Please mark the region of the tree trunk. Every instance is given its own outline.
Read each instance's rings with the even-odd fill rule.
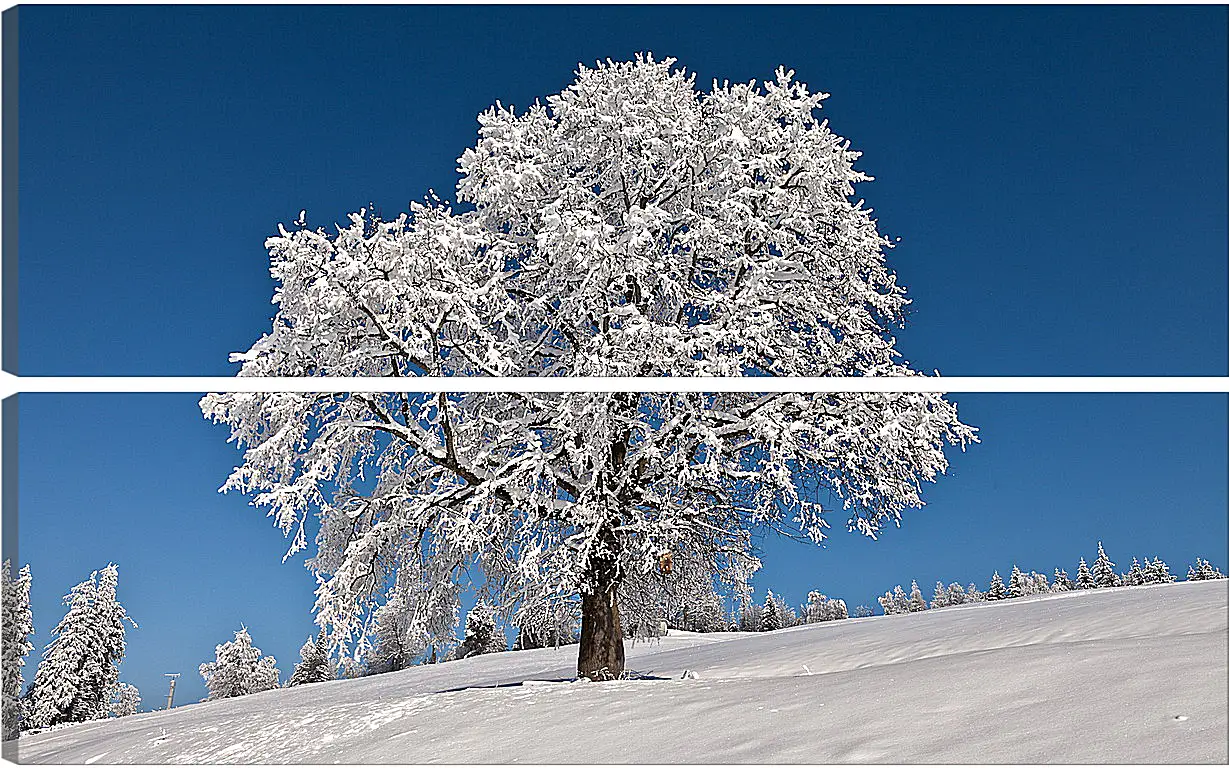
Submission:
[[[622,629],[616,594],[618,584],[608,583],[582,595],[582,617],[578,669],[578,675],[596,682],[615,679],[622,675],[625,661]]]

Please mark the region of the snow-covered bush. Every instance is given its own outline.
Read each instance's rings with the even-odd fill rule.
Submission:
[[[111,717],[119,718],[135,714],[140,710],[141,698],[138,688],[134,685],[123,682],[119,682],[113,692],[109,702],[109,713]]]

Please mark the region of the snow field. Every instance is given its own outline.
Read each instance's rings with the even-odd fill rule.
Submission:
[[[822,623],[768,633],[672,634],[661,641],[628,646],[629,668],[648,678],[601,684],[572,683],[576,646],[494,654],[356,680],[320,683],[72,727],[20,739],[20,762],[113,763],[286,763],[723,762],[1225,763],[1229,753],[1229,581],[1209,581],[1047,595],[893,616]]]

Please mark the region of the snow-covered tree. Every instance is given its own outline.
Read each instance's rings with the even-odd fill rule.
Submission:
[[[878,599],[886,615],[902,614],[910,612],[910,600],[900,585],[896,585],[892,591],[888,592],[882,597]]]
[[[761,631],[769,632],[781,629],[784,625],[784,620],[779,611],[779,602],[770,589],[766,596],[761,615]]]
[[[985,601],[987,599],[986,594],[979,589],[975,582],[970,582],[965,591],[965,602],[969,603],[973,603]]]
[[[123,682],[118,682],[109,700],[109,713],[111,717],[119,718],[135,714],[140,710],[141,700],[139,689],[134,685]]]
[[[808,601],[804,609],[805,623],[814,623],[838,620],[849,618],[848,608],[844,600],[828,598],[819,591],[811,591],[808,596]]]
[[[506,651],[508,646],[506,637],[496,625],[494,611],[485,602],[480,601],[467,613],[465,627],[465,636],[456,653],[457,659]]]
[[[763,619],[764,609],[760,604],[748,602],[744,604],[740,612],[738,626],[739,631],[746,632],[758,632],[763,631]]]
[[[1118,575],[1114,570],[1115,564],[1109,559],[1104,550],[1101,542],[1098,542],[1098,556],[1092,567],[1092,572],[1095,583],[1098,588],[1105,588],[1118,586],[1120,583]]]
[[[1006,596],[1009,598],[1015,598],[1027,594],[1024,582],[1024,575],[1017,565],[1013,565],[1012,571],[1007,588]]]
[[[714,627],[720,622],[722,613],[721,600],[717,587],[718,582],[707,562],[696,560],[687,553],[670,553],[651,567],[627,573],[617,592],[621,619],[627,637],[657,636],[663,622],[669,627],[687,629],[697,627]],[[734,585],[734,591],[738,591],[745,585]]]
[[[1008,598],[1008,594],[1002,579],[997,570],[993,574],[989,588],[986,593],[986,600],[1000,600]]]
[[[1176,577],[1171,574],[1167,565],[1160,557],[1155,557],[1151,561],[1145,560],[1146,565],[1144,571],[1145,583],[1149,584],[1156,583],[1171,583],[1176,581]]]
[[[1226,576],[1210,563],[1210,562],[1197,557],[1196,564],[1188,569],[1187,581],[1200,580],[1205,580],[1222,579]]]
[[[908,300],[885,259],[890,244],[853,191],[870,178],[852,166],[858,155],[816,115],[825,94],[813,93],[784,68],[764,84],[725,84],[703,94],[672,61],[643,57],[580,69],[572,86],[519,114],[498,105],[479,116],[479,141],[459,158],[461,212],[434,198],[389,222],[360,212],[334,234],[300,224],[267,240],[278,310],[270,331],[235,360],[242,376],[414,376],[918,375],[900,360],[891,331]],[[208,395],[200,402],[204,416],[226,425],[245,456],[223,488],[252,494],[291,538],[290,554],[307,548],[307,519],[319,514],[317,620],[337,643],[355,646],[393,573],[411,567],[424,589],[450,591],[474,569],[500,588],[491,596],[505,612],[525,594],[579,594],[583,615],[578,672],[593,679],[617,676],[624,667],[617,590],[626,576],[668,552],[687,553],[719,574],[752,561],[751,532],[768,529],[826,537],[821,488],[831,492],[850,530],[873,537],[921,502],[921,486],[946,471],[945,447],[976,441],[950,402],[938,394],[576,393],[515,392],[419,395],[407,388],[388,394],[237,393]]]
[[[579,618],[579,603],[575,600],[556,600],[547,602],[543,601],[522,604],[513,617],[513,625],[517,632],[513,648],[520,650],[547,647],[557,647],[578,642]]]
[[[1070,579],[1065,569],[1055,568],[1054,573],[1054,582],[1051,588],[1053,592],[1069,591],[1075,588],[1075,584]]]
[[[89,579],[73,587],[64,599],[69,611],[52,631],[53,639],[44,649],[42,660],[35,675],[30,727],[45,727],[66,722],[80,722],[107,717],[119,676],[119,666],[125,656],[125,623],[136,627],[117,598],[118,566],[110,563],[106,568],[92,573]]]
[[[2,634],[0,638],[2,677],[0,684],[0,700],[2,704],[3,740],[10,740],[19,737],[22,722],[20,699],[24,683],[22,672],[27,657],[33,646],[29,639],[34,630],[30,605],[31,575],[29,565],[23,566],[14,578],[10,560],[4,560],[2,575]]]
[[[1221,579],[1227,578],[1224,574],[1208,560],[1204,560],[1201,567],[1200,571],[1204,580]]]
[[[874,615],[872,607],[862,604],[856,606],[853,613],[853,617],[858,618],[866,618]]]
[[[819,591],[810,591],[808,594],[808,599],[805,611],[805,620],[808,624],[821,622],[827,620],[826,615],[826,603],[828,598]]]
[[[937,581],[935,585],[930,604],[931,609],[946,607],[951,604],[948,589],[941,581]]]
[[[1092,573],[1089,569],[1084,559],[1081,557],[1077,573],[1076,586],[1079,589],[1088,589],[1097,588],[1098,585]]]
[[[1145,584],[1145,577],[1143,569],[1137,558],[1133,558],[1132,564],[1128,572],[1122,576],[1122,583],[1127,586],[1137,586]]]
[[[692,601],[684,605],[679,628],[693,632],[704,633],[721,631],[725,628],[722,602],[720,597],[715,591],[711,591],[706,594],[702,594]]]
[[[327,639],[323,630],[314,638],[309,637],[300,650],[301,661],[297,664],[287,684],[288,687],[311,683],[330,681],[336,678],[336,668],[329,658]]]
[[[920,612],[928,609],[927,603],[916,581],[913,579],[908,604],[908,612]]]
[[[948,605],[962,605],[969,600],[964,588],[957,582],[951,582],[947,588],[947,601]]]
[[[215,662],[201,664],[199,670],[209,690],[208,701],[241,696],[277,688],[280,674],[273,656],[263,656],[259,648],[253,646],[251,636],[245,626],[235,633],[234,640],[215,646]]]

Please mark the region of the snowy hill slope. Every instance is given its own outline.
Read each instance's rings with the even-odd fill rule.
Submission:
[[[502,653],[363,679],[323,683],[73,727],[20,739],[20,762],[99,763],[736,762],[1014,762],[1225,762],[1229,757],[1229,581],[1215,581],[1060,594],[895,616],[833,622],[761,634],[677,635],[629,648],[629,667],[654,678],[599,684],[560,682],[573,676],[576,647]],[[688,668],[698,679],[679,679]]]

